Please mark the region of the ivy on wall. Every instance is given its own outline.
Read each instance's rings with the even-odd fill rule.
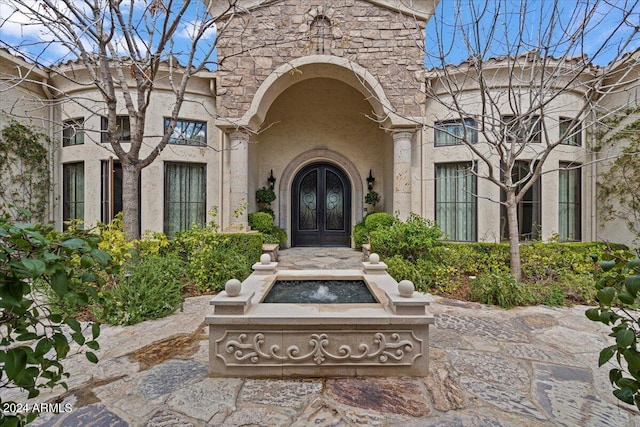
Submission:
[[[27,219],[27,211],[31,213],[32,220],[40,222],[44,221],[51,185],[48,157],[48,150],[42,142],[50,143],[50,139],[45,135],[29,127],[12,120],[9,126],[5,127],[0,133],[0,203],[13,219],[20,221]]]
[[[630,232],[635,236],[636,242],[640,242],[640,119],[636,119],[604,140],[604,144],[614,144],[620,141],[627,143],[605,173],[600,176],[598,182],[598,209],[603,221],[618,219],[623,220]],[[637,110],[626,112],[630,114],[637,113]]]

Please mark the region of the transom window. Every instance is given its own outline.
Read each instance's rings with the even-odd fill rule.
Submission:
[[[116,136],[119,140],[120,143],[129,143],[131,140],[130,123],[130,119],[128,115],[118,115],[117,118],[117,123]],[[103,116],[101,119],[101,142],[106,143],[110,142],[109,137],[107,133],[108,123],[108,118]]]
[[[63,146],[67,146],[80,145],[84,144],[84,118],[75,118],[63,122],[63,132],[62,136]]]
[[[475,119],[467,118],[462,120],[452,120],[437,122],[434,125],[434,146],[449,146],[462,144],[465,140],[470,143],[477,143],[478,135]]]
[[[561,144],[577,146],[581,146],[582,127],[580,122],[576,122],[570,130],[571,123],[573,120],[572,118],[560,117],[559,126],[559,137],[562,138]]]
[[[197,146],[207,146],[207,126],[206,122],[200,121],[178,119],[169,140],[169,144]],[[164,128],[166,133],[171,121],[169,118],[164,118]]]

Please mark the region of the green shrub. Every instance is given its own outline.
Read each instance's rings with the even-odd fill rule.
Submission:
[[[541,283],[539,284],[534,284],[526,285],[531,297],[529,303],[534,304],[542,304],[550,306],[563,306],[565,302],[565,292],[563,287],[557,283]]]
[[[368,215],[364,218],[364,223],[366,228],[369,232],[383,228],[388,228],[390,227],[399,220],[390,214],[383,212],[378,213],[372,213]]]
[[[251,266],[258,261],[262,252],[263,236],[259,233],[218,233],[210,227],[200,228],[195,226],[190,229],[177,232],[174,244],[177,252],[187,263],[188,274],[200,292],[220,291],[228,279],[244,280],[251,272]]]
[[[389,228],[383,228],[370,232],[371,251],[377,253],[384,259],[396,255],[400,255],[405,259],[414,262],[421,258],[429,256],[433,249],[442,243],[440,240],[443,234],[435,222],[421,217],[415,214],[411,214],[405,222],[397,221]]]
[[[246,255],[224,247],[213,245],[207,245],[202,247],[201,251],[196,255],[191,255],[188,265],[189,275],[196,285],[197,289],[201,292],[218,292],[224,289],[225,283],[230,279],[237,279],[241,281],[251,274],[251,265],[254,263],[249,261]],[[262,247],[262,239],[260,244]]]
[[[265,212],[257,212],[248,214],[248,222],[252,230],[258,231],[262,233],[270,233],[274,225],[274,218],[269,214]]]
[[[531,300],[531,294],[525,286],[516,282],[511,273],[493,272],[491,273],[484,273],[471,280],[471,299],[482,303],[501,306],[503,308],[508,309],[514,306],[527,305]]]
[[[280,244],[280,237],[270,233],[263,233],[262,235],[263,239],[263,243],[270,244]]]
[[[595,286],[595,281],[591,275],[580,275],[575,274],[571,275],[562,276],[559,283],[563,290],[565,297],[565,299],[573,303],[589,305],[596,303],[596,296],[597,290]]]
[[[424,276],[420,274],[420,273],[414,264],[406,260],[401,255],[397,255],[385,260],[387,267],[387,273],[392,276],[395,280],[399,282],[402,280],[409,280],[413,282],[417,290],[422,291],[427,291],[428,287],[424,280]]]
[[[609,336],[615,338],[615,344],[606,347],[600,351],[598,362],[600,367],[612,360],[616,361],[616,367],[609,370],[609,379],[614,389],[613,394],[619,400],[640,409],[640,327],[640,317],[636,309],[640,303],[640,259],[629,251],[619,250],[607,254],[606,259],[602,260],[594,254],[593,260],[595,264],[594,275],[596,279],[598,307],[588,309],[585,313],[590,320],[602,323],[611,329]]]
[[[368,237],[368,231],[365,225],[364,221],[363,221],[355,225],[352,233],[352,237],[355,243],[357,248],[361,248],[363,244],[367,244],[369,240]]]
[[[277,243],[283,245],[286,243],[287,239],[287,235],[286,231],[282,228],[275,226],[272,229],[270,234],[276,237],[278,241]]]
[[[359,223],[355,225],[352,231],[352,236],[357,248],[361,248],[362,245],[370,242],[370,232],[388,228],[398,220],[388,213],[380,212],[378,213],[371,213],[365,216],[365,218]]]
[[[77,307],[87,307],[92,303],[100,300],[99,290],[108,274],[117,274],[117,269],[108,253],[98,248],[98,236],[83,230],[70,229],[60,234],[49,225],[22,223],[16,223],[4,215],[0,215],[0,366],[1,390],[14,388],[26,392],[28,399],[38,397],[41,389],[52,388],[59,384],[67,388],[65,381],[69,376],[63,365],[65,358],[69,355],[71,342],[81,346],[72,353],[100,348],[97,339],[100,333],[100,326],[94,323],[84,327],[68,313],[52,312],[50,304],[43,304],[33,297],[36,293],[33,283],[38,282],[43,290],[49,289],[62,303]],[[0,411],[0,425],[21,425],[36,418],[37,412],[16,414]],[[3,409],[12,402],[7,400],[11,394],[0,393],[0,403]],[[98,359],[92,351],[85,352],[87,359],[95,363]]]
[[[160,318],[172,313],[182,305],[182,280],[185,275],[183,263],[176,255],[150,255],[131,262],[125,266],[126,273],[121,274],[118,281],[111,289],[104,291],[104,299],[102,319],[111,324],[118,324],[129,325],[152,319]]]
[[[268,213],[275,221],[275,213],[273,209],[269,207],[263,207],[258,210],[258,212]]]
[[[263,236],[263,243],[285,244],[287,239],[287,234],[285,230],[274,225],[274,221],[273,216],[266,212],[258,212],[249,214],[248,218],[249,224],[253,230],[261,232]]]

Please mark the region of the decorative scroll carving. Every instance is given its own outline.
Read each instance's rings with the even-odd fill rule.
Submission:
[[[268,333],[227,331],[224,337],[216,341],[218,345],[218,356],[222,358],[227,365],[246,364],[313,364],[317,365],[342,363],[370,365],[411,365],[414,359],[422,354],[422,341],[410,331],[378,332],[358,330],[360,331],[339,331],[324,333],[312,333],[308,338],[308,348],[302,348],[293,341],[305,341],[299,332],[292,332],[293,337],[288,337],[290,342],[282,347],[277,344],[269,344],[269,342],[281,339],[283,335],[277,334],[269,338]],[[341,342],[361,342],[353,346]],[[223,351],[231,356],[229,360],[221,354]],[[374,339],[367,340],[372,332]]]

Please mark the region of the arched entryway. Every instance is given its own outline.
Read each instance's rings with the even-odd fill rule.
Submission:
[[[326,162],[317,162],[306,166],[299,171],[294,178],[291,191],[291,236],[292,246],[350,246],[351,219],[351,184],[345,172],[337,166]]]

